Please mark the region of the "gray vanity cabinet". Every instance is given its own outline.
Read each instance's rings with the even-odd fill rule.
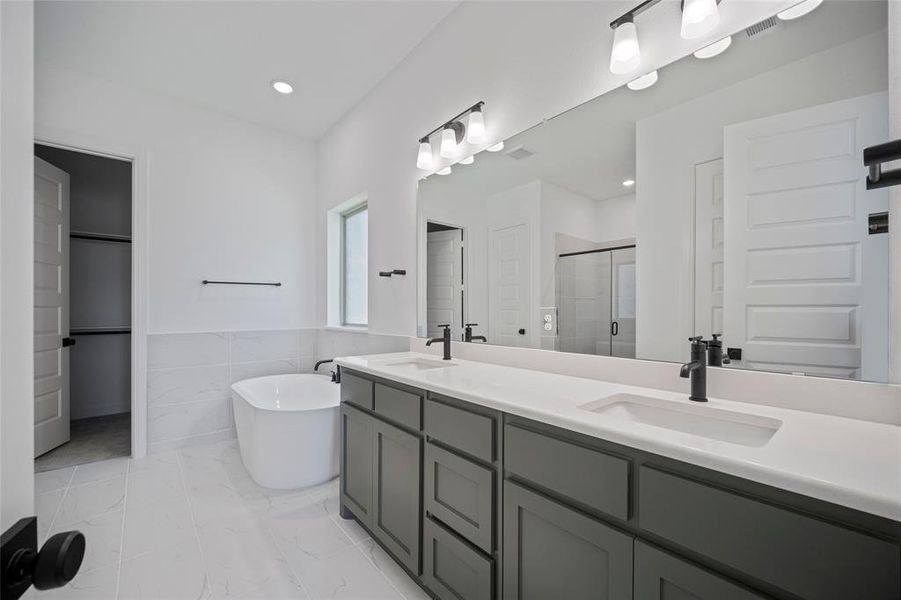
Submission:
[[[504,483],[504,533],[503,596],[506,600],[539,600],[553,598],[570,598],[584,600],[622,600],[632,598],[633,536],[612,528],[584,514],[510,481]]]
[[[721,577],[641,541],[635,541],[634,561],[634,600],[764,600],[764,596],[757,595]]]
[[[418,574],[420,570],[421,478],[421,439],[388,423],[373,419],[373,503],[371,527],[373,532],[410,571]]]
[[[340,430],[341,438],[340,469],[341,473],[340,492],[342,505],[348,510],[364,525],[372,527],[373,471],[372,453],[374,444],[374,419],[365,413],[344,403],[340,408]]]
[[[423,579],[427,587],[441,600],[492,600],[495,583],[493,560],[471,547],[445,527],[428,517],[424,520],[423,541]]]

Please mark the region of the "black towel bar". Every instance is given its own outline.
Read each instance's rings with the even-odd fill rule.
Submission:
[[[239,285],[262,286],[268,286],[279,287],[283,284],[280,282],[256,282],[234,281],[205,280],[204,280],[202,282],[203,285],[209,285],[213,284],[218,285]]]

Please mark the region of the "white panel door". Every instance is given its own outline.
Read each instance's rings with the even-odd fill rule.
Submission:
[[[34,241],[34,398],[35,457],[69,441],[69,363],[68,350],[63,348],[62,341],[69,333],[68,282],[69,211],[69,175],[39,158],[35,158],[34,173],[35,232]]]
[[[695,319],[693,334],[709,338],[713,333],[723,334],[723,286],[724,278],[723,245],[724,224],[723,217],[723,159],[711,161],[695,165],[695,291],[694,295]]]
[[[865,170],[861,164],[862,148],[887,140],[887,94],[879,93],[733,125],[725,128],[725,323],[725,347],[742,346],[745,367],[883,381],[887,378],[888,260],[884,241],[868,235],[868,214],[887,210],[887,191],[865,191]]]
[[[427,267],[426,312],[428,337],[440,337],[444,333],[437,325],[451,323],[452,339],[459,340],[462,334],[462,310],[463,296],[462,263],[462,230],[455,229],[427,233]]]
[[[529,345],[530,287],[531,283],[530,258],[530,238],[528,224],[519,224],[511,226],[495,227],[489,231],[489,338],[493,344],[509,346],[525,347]]]

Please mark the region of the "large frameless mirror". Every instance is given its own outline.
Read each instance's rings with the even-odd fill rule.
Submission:
[[[472,164],[455,164],[451,175],[431,175],[420,182],[418,194],[419,281],[419,336],[440,336],[439,324],[450,323],[454,339],[502,345],[678,362],[688,360],[688,336],[718,334],[728,367],[878,381],[888,379],[888,190],[866,190],[862,148],[888,140],[887,7],[885,0],[833,1],[794,21],[771,19],[731,36],[731,44],[718,55],[702,59],[690,55],[660,70],[658,81],[642,90],[619,88],[506,140],[502,151],[477,153]]]

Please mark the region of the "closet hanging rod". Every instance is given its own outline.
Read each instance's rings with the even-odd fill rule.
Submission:
[[[99,234],[84,232],[78,232],[72,231],[69,236],[71,238],[108,242],[127,243],[131,244],[132,240],[126,237],[106,234]]]
[[[206,280],[205,280],[201,281],[203,285],[209,285],[213,284],[218,285],[239,285],[262,286],[280,287],[283,283],[279,282],[257,282],[235,281]]]
[[[99,335],[126,334],[131,334],[131,328],[92,328],[80,329],[74,328],[70,330],[70,336]]]

